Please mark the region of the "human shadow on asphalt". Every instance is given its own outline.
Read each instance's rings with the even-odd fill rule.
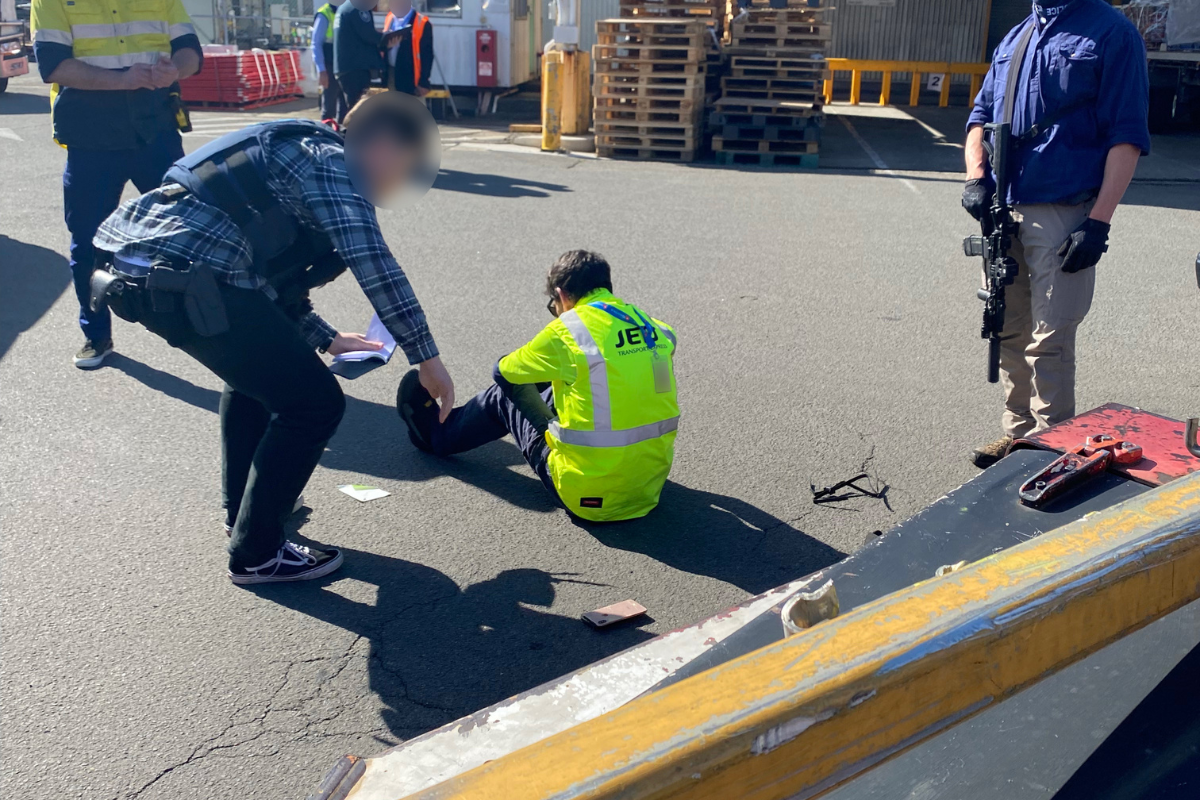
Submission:
[[[10,115],[50,114],[50,109],[49,95],[10,91],[0,94],[0,117]]]
[[[388,706],[381,714],[389,730],[399,738],[411,737],[508,698],[653,637],[635,624],[596,632],[577,619],[551,613],[556,584],[579,579],[531,568],[506,570],[492,578],[460,588],[453,580],[435,569],[396,558],[363,551],[344,550],[345,564],[337,573],[306,585],[267,585],[253,589],[259,596],[369,639],[370,647],[368,670],[370,688]]]
[[[366,476],[416,483],[444,476],[452,477],[526,510],[548,513],[556,508],[539,481],[531,474],[515,471],[507,467],[526,464],[516,448],[503,442],[491,443],[464,456],[451,459],[439,459],[416,450],[410,443],[395,408],[347,396],[346,413],[335,437],[328,445],[320,464],[328,468]],[[153,390],[201,409],[217,413],[221,392],[200,386],[121,354],[115,354],[106,361],[105,367],[118,370]]]
[[[714,578],[736,586],[752,594],[759,594],[782,584],[840,561],[845,554],[749,503],[731,497],[686,487],[669,480],[664,487],[658,507],[642,519],[613,523],[591,523],[576,519],[576,523],[605,546],[640,553],[680,571]]]
[[[496,197],[509,198],[533,197],[538,198],[549,197],[551,192],[571,192],[570,188],[564,185],[541,182],[499,175],[472,173],[446,169],[441,169],[432,188]]]
[[[67,259],[53,250],[25,243],[0,234],[0,286],[4,287],[0,294],[0,357],[4,356],[20,334],[32,328],[57,300],[71,283],[71,275]]]

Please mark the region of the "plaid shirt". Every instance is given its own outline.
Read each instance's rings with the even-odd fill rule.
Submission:
[[[303,225],[327,234],[388,329],[413,365],[437,356],[438,350],[407,277],[393,257],[380,231],[374,206],[357,193],[348,177],[342,146],[313,137],[274,138],[267,137],[269,171],[267,184],[285,210]],[[252,271],[250,248],[240,230],[225,213],[188,193],[170,200],[158,189],[126,202],[101,225],[94,240],[95,247],[126,257],[151,260],[161,255],[210,265],[221,282],[238,287],[274,293],[265,280]],[[313,312],[300,320],[303,335],[315,347],[327,348],[337,331]]]

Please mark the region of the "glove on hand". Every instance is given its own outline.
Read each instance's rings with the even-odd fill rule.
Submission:
[[[1095,266],[1107,249],[1107,240],[1111,225],[1089,217],[1064,241],[1056,253],[1063,258],[1062,271],[1066,273],[1073,273]]]
[[[974,219],[980,220],[990,205],[994,194],[994,185],[989,178],[978,178],[966,181],[962,196],[962,205]]]

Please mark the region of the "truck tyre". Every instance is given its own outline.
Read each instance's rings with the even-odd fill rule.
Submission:
[[[1175,99],[1175,87],[1163,87],[1151,87],[1149,95],[1149,104],[1148,125],[1150,132],[1156,134],[1168,132],[1171,128],[1173,123]]]
[[[6,90],[9,80],[8,78],[0,79],[0,93],[2,93]]]

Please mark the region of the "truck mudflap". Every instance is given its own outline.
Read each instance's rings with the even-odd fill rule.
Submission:
[[[655,694],[680,681],[776,643],[785,637],[779,609],[796,592],[834,581],[844,615],[859,607],[932,578],[940,567],[985,558],[1119,503],[1136,500],[1157,484],[1199,469],[1200,460],[1188,454],[1183,444],[1183,423],[1110,403],[1021,443],[1010,455],[891,531],[873,538],[864,549],[833,566],[783,586],[697,624],[667,634],[397,746],[371,759],[344,758],[333,768],[313,800],[391,800],[417,793],[604,715],[642,696]],[[1152,463],[1134,471],[1109,470],[1069,495],[1034,510],[1016,500],[1019,484],[1057,458],[1057,448],[1100,431],[1097,426],[1108,426],[1112,434],[1140,441]],[[1130,709],[1148,689],[1127,700]]]

